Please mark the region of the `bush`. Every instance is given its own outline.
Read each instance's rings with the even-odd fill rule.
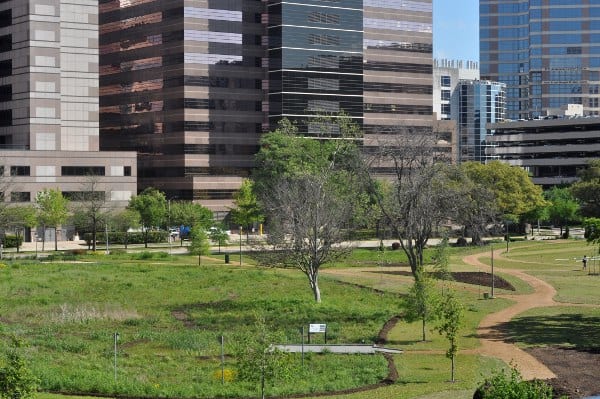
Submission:
[[[563,234],[562,238],[564,239],[568,239],[570,236],[570,230],[568,226],[566,226],[566,227]]]
[[[467,239],[464,237],[459,237],[456,242],[456,246],[461,247],[466,247],[468,244]]]
[[[477,389],[473,395],[473,399],[520,399],[524,398],[533,399],[553,399],[553,388],[541,380],[526,381],[522,380],[521,374],[513,367],[508,375],[502,370],[494,374],[483,382]]]
[[[121,232],[109,232],[109,244],[119,244],[124,245],[125,243],[130,244],[144,244],[144,234],[141,232],[133,232],[129,233]],[[166,231],[150,231],[148,235],[148,242],[153,243],[166,242],[168,234]],[[97,244],[105,244],[106,242],[104,232],[97,232]],[[91,245],[92,237],[92,233],[84,233],[82,237],[86,242],[87,245]]]
[[[5,235],[3,242],[4,249],[5,248],[14,248],[19,247],[22,245],[23,239],[21,236],[11,235]]]
[[[399,242],[393,242],[391,248],[392,250],[396,250],[400,249],[401,246]]]

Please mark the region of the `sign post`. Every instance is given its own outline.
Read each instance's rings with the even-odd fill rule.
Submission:
[[[326,324],[309,324],[308,342],[310,345],[310,342],[311,334],[320,333],[324,333],[324,335],[325,345],[327,342],[327,331]]]

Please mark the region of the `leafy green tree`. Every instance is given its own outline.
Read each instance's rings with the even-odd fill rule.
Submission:
[[[493,161],[487,164],[483,164],[476,162],[467,162],[462,165],[467,174],[472,180],[481,184],[490,190],[494,193],[496,209],[502,214],[505,219],[512,220],[517,220],[521,216],[541,205],[545,203],[542,193],[542,189],[534,184],[525,170],[499,161]]]
[[[54,228],[55,234],[55,251],[58,251],[57,242],[57,228],[67,220],[69,214],[68,211],[69,200],[64,197],[59,189],[45,189],[37,193],[35,201],[35,205],[37,209],[37,216],[38,222],[42,225],[44,230],[43,239],[42,250],[44,250],[45,238],[45,231],[46,227],[50,227]]]
[[[218,244],[218,249],[220,255],[221,252],[221,246],[226,245],[229,240],[229,235],[222,225],[219,224],[212,227],[209,232],[209,238],[214,242]]]
[[[282,336],[274,331],[272,327],[268,326],[263,316],[255,315],[254,331],[250,333],[242,335],[236,339],[235,353],[238,375],[241,380],[252,382],[260,382],[260,392],[261,398],[265,398],[266,385],[269,381],[273,387],[278,380],[285,380],[289,379],[291,375],[290,368],[290,360],[287,354],[273,347],[273,345],[282,340]]]
[[[579,180],[570,186],[570,190],[576,200],[580,203],[581,207],[580,214],[585,217],[600,217],[600,159],[596,159],[589,162],[586,168],[581,170],[578,175]]]
[[[213,223],[213,212],[207,208],[199,204],[194,203],[190,201],[174,201],[169,203],[168,209],[167,222],[169,224],[168,229],[172,226],[184,226],[191,227],[199,225],[206,229],[208,229]],[[183,236],[180,235],[180,245],[183,246]]]
[[[568,188],[554,187],[544,193],[544,195],[549,204],[547,208],[548,210],[548,216],[551,222],[556,225],[559,225],[561,230],[560,233],[562,237],[563,233],[563,227],[570,222],[577,220],[580,206]]]
[[[414,283],[410,289],[403,303],[403,307],[405,310],[405,317],[408,322],[421,321],[422,325],[422,341],[426,341],[426,323],[436,320],[439,317],[437,312],[440,300],[440,297],[435,288],[435,281],[425,272],[420,268],[416,271]]]
[[[458,335],[463,323],[463,316],[464,312],[462,304],[458,301],[452,293],[447,293],[440,304],[439,315],[439,323],[436,328],[440,334],[444,335],[450,344],[445,356],[451,360],[451,381],[455,382],[455,359],[458,352]]]
[[[191,230],[190,235],[191,241],[188,250],[191,254],[198,255],[198,265],[201,265],[201,256],[207,256],[210,252],[210,245],[208,237],[203,227],[199,225],[195,225]]]
[[[164,193],[155,188],[149,187],[144,190],[140,195],[132,197],[127,208],[137,211],[140,216],[140,221],[142,225],[144,236],[144,244],[147,249],[148,245],[148,241],[149,231],[153,228],[160,226],[164,223],[167,215],[167,202]]]
[[[37,218],[36,209],[30,205],[23,206],[13,206],[7,207],[7,214],[5,220],[5,224],[16,230],[17,239],[17,252],[20,252],[20,246],[23,230],[26,228],[32,228],[36,226]]]
[[[28,399],[34,397],[38,386],[38,380],[31,372],[21,354],[22,342],[15,337],[11,337],[9,346],[5,351],[3,359],[0,359],[0,399]]]
[[[262,252],[261,261],[267,265],[297,268],[307,276],[315,301],[321,302],[321,294],[318,282],[320,266],[348,254],[349,248],[339,244],[346,239],[351,220],[361,202],[356,200],[359,192],[366,190],[364,175],[361,170],[360,153],[356,142],[358,138],[356,126],[345,115],[338,118],[321,118],[311,121],[313,132],[317,126],[321,128],[314,137],[300,137],[295,125],[284,119],[279,125],[279,129],[264,136],[261,142],[262,146],[257,156],[257,171],[255,175],[255,188],[269,224],[268,244],[275,250]]]
[[[249,232],[252,225],[256,223],[260,223],[264,221],[264,217],[256,195],[253,189],[253,181],[248,179],[244,179],[240,188],[234,195],[233,200],[235,207],[231,209],[231,219],[236,224],[246,228],[247,242],[249,239]]]
[[[125,235],[124,242],[125,250],[128,246],[128,234],[129,229],[136,228],[140,227],[140,217],[139,213],[135,210],[131,209],[124,209],[111,214],[110,219],[110,224],[116,231],[121,232]]]

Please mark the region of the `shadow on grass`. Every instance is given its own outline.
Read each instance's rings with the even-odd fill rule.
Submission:
[[[549,316],[542,316],[520,317],[509,322],[500,325],[500,330],[505,333],[510,340],[514,342],[519,342],[531,345],[568,345],[580,350],[588,350],[600,347],[600,316],[589,316],[578,314],[560,314]]]

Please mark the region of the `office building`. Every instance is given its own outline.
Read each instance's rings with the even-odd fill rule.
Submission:
[[[523,168],[529,172],[533,182],[546,188],[576,181],[578,170],[585,168],[588,161],[600,158],[600,117],[553,116],[540,119],[489,124],[487,128],[495,132],[488,139],[491,145],[487,149],[490,157]]]
[[[433,112],[437,114],[437,119],[446,120],[458,120],[458,92],[456,91],[459,81],[464,80],[479,80],[480,76],[478,63],[474,61],[468,61],[441,59],[435,59],[433,73]]]
[[[99,119],[98,96],[99,85],[98,30],[98,2],[91,0],[0,0],[0,168],[5,185],[4,200],[13,203],[32,202],[38,192],[46,188],[59,188],[65,196],[73,199],[85,194],[90,173],[97,176],[97,190],[103,191],[113,206],[124,206],[136,191],[137,165],[135,152],[99,152]]]
[[[594,0],[480,0],[480,58],[481,78],[506,83],[506,94],[507,118],[514,120],[534,118],[545,115],[548,108],[558,108],[567,104],[582,104],[585,115],[597,115],[600,110],[599,99],[600,71],[600,3]]]
[[[484,162],[490,159],[486,154],[486,147],[492,144],[487,140],[490,134],[494,134],[494,130],[488,131],[485,124],[500,122],[505,119],[505,85],[502,83],[477,80],[460,80],[456,88],[458,103],[458,138],[457,145],[459,162],[473,161]]]
[[[315,135],[322,128],[305,122],[316,114],[345,112],[365,130],[364,147],[376,145],[379,139],[403,130],[432,134],[432,0],[382,0],[288,1],[224,0],[220,1],[146,0],[100,0],[100,34],[101,70],[100,90],[101,148],[110,150],[123,149],[139,151],[140,188],[154,186],[166,192],[168,198],[197,200],[214,210],[226,210],[242,179],[250,175],[261,134],[272,129],[283,116],[297,121],[302,134]]]

